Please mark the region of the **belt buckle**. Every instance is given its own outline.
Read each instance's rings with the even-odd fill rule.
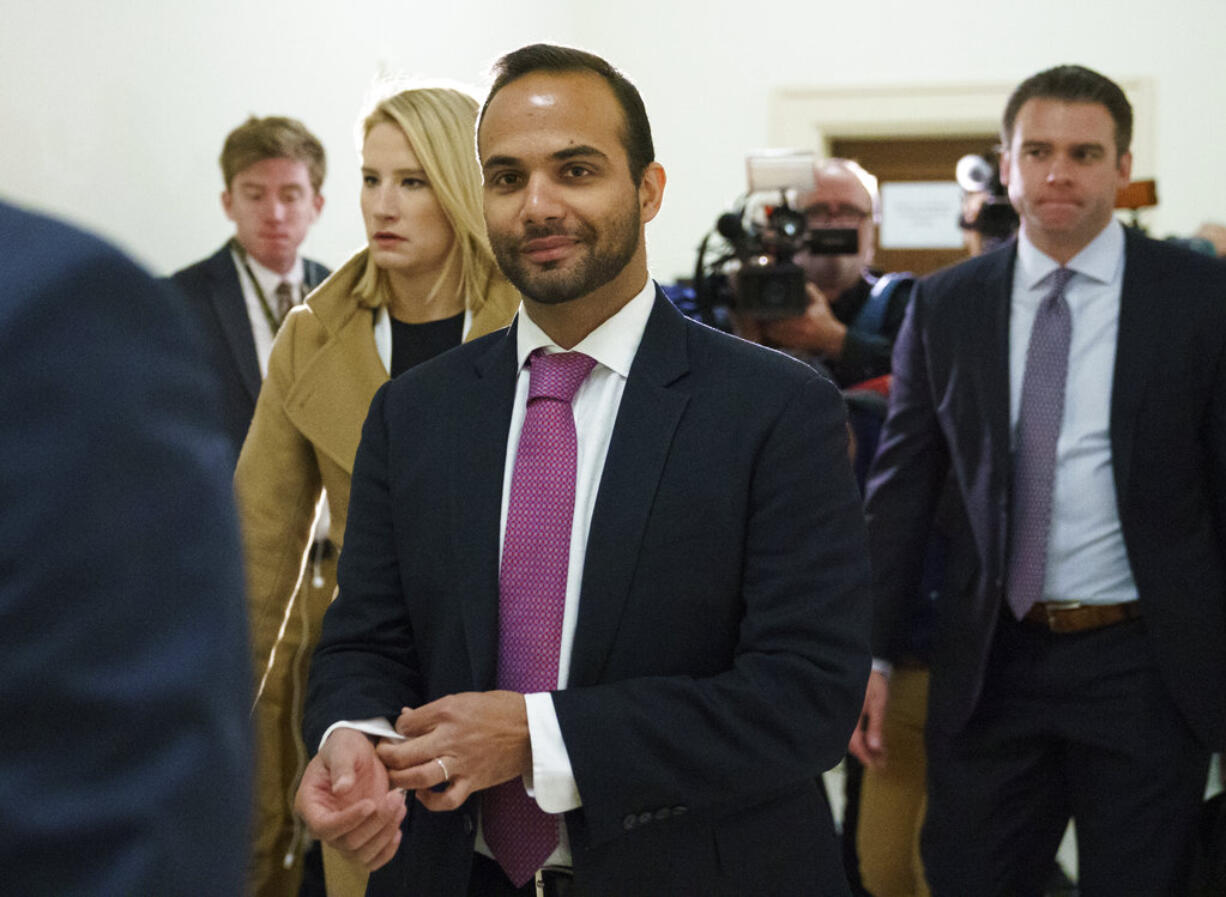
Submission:
[[[534,892],[537,897],[551,897],[551,893],[546,886],[546,876],[555,877],[570,877],[574,875],[572,869],[566,866],[546,865],[537,870],[534,874]]]
[[[1061,620],[1060,615],[1062,611],[1077,609],[1083,606],[1081,602],[1069,602],[1056,605],[1049,603],[1043,604],[1049,629],[1054,632],[1061,633],[1072,631],[1072,627],[1065,620]]]

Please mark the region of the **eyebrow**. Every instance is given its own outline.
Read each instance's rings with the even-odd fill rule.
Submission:
[[[391,170],[393,175],[425,175],[424,168],[400,168]],[[362,166],[361,171],[364,173],[378,173],[378,169],[367,166]]]
[[[607,154],[593,146],[587,145],[579,145],[560,150],[552,154],[550,158],[560,161],[567,160],[573,158],[587,156],[595,156],[604,159],[608,159]]]
[[[565,148],[550,154],[549,158],[556,161],[564,161],[575,158],[584,157],[596,157],[607,160],[607,154],[592,145],[578,145]],[[489,157],[483,164],[483,170],[500,167],[515,167],[521,165],[521,160],[515,157],[503,155]]]

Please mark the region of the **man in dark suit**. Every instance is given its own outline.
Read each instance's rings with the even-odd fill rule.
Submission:
[[[224,212],[235,224],[235,235],[215,254],[175,273],[171,279],[185,295],[205,342],[209,364],[218,371],[223,383],[222,407],[236,460],[247,431],[266,367],[272,340],[285,313],[331,273],[322,264],[299,256],[299,248],[325,202],[320,192],[325,174],[325,153],[320,141],[295,119],[273,116],[262,118],[251,117],[227,136],[220,159],[225,187],[221,195]]]
[[[322,185],[326,172],[326,154],[319,140],[298,120],[281,116],[251,117],[227,136],[219,159],[225,187],[220,197],[226,215],[235,225],[235,235],[213,255],[175,273],[171,279],[182,295],[205,345],[205,361],[222,383],[220,404],[234,466],[248,431],[276,332],[286,313],[331,273],[322,264],[300,256],[299,248],[323,206]],[[323,893],[322,870],[317,849],[308,852],[305,864],[299,862],[300,833],[291,816],[287,798],[303,761],[296,734],[297,724],[288,710],[279,714],[262,702],[254,712],[260,751],[257,806],[265,809],[280,806],[283,811],[272,826],[262,817],[257,820],[251,891],[257,897],[300,893],[299,879],[305,874],[302,895]],[[287,650],[254,659],[257,681],[291,675],[295,652]],[[311,549],[311,564],[335,564],[325,501]],[[332,600],[308,576],[304,584],[310,604]]]
[[[241,892],[249,815],[250,749],[247,716],[250,678],[228,448],[216,407],[217,384],[198,364],[200,348],[182,313],[149,276],[103,242],[56,222],[0,203],[0,358],[0,620],[0,862],[4,893],[28,895],[233,895]]]
[[[323,745],[305,774],[297,805],[316,833],[374,867],[369,894],[531,894],[535,877],[548,894],[848,894],[831,825],[813,779],[838,760],[861,701],[868,663],[866,558],[840,400],[832,384],[802,364],[683,319],[647,278],[644,226],[659,210],[665,181],[638,90],[606,62],[581,51],[536,44],[503,57],[478,129],[487,225],[499,264],[525,296],[516,325],[422,365],[379,392],[372,406],[355,466],[341,585],[312,665],[305,730],[308,746]],[[591,366],[554,432],[542,441],[537,426],[537,373],[572,361]],[[532,452],[557,449],[572,424],[574,473],[522,493],[517,486]],[[561,546],[531,524],[531,499],[553,494],[559,482],[574,492],[547,509],[564,513]],[[520,678],[515,653],[544,646],[537,687]],[[529,590],[526,607],[519,577],[541,566],[561,576]],[[411,809],[389,785],[414,792]]]
[[[1208,755],[1226,741],[1226,273],[1221,263],[1127,232],[1112,216],[1115,193],[1130,177],[1131,108],[1117,84],[1086,68],[1062,65],[1026,80],[1014,92],[1004,114],[1002,175],[1023,224],[1017,242],[921,281],[897,343],[891,409],[870,478],[868,509],[875,592],[874,649],[884,660],[903,626],[906,596],[914,588],[936,499],[949,470],[970,527],[950,552],[945,597],[936,612],[929,711],[929,804],[922,851],[933,895],[1038,895],[1070,815],[1076,821],[1081,895],[1183,894],[1196,810],[1204,788]],[[887,688],[885,675],[873,672],[866,701],[867,727],[855,735],[851,747],[869,763],[884,759],[878,726]]]

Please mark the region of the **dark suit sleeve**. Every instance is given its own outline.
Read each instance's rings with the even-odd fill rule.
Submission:
[[[889,646],[900,644],[899,633],[908,624],[907,614],[920,580],[930,524],[936,512],[939,492],[949,467],[948,452],[933,402],[929,376],[928,335],[926,331],[924,283],[919,282],[894,348],[892,383],[888,414],[869,475],[866,500],[870,555],[873,569],[873,656],[889,659]]]
[[[216,416],[214,383],[200,379],[196,345],[170,298],[137,268],[98,242],[53,223],[0,208],[0,356],[5,362],[0,384],[0,747],[0,861],[6,894],[227,895],[241,894],[249,812],[248,665],[236,529],[230,492],[228,451]]]
[[[709,482],[740,520],[693,512],[688,530],[699,535],[688,558],[681,542],[642,547],[637,563],[642,599],[657,606],[623,615],[619,642],[665,669],[679,666],[671,657],[699,657],[685,674],[647,675],[583,687],[554,692],[554,703],[583,803],[581,818],[589,845],[605,843],[648,820],[683,811],[711,818],[742,811],[784,788],[798,795],[842,756],[861,703],[867,672],[868,575],[859,502],[848,461],[845,417],[840,397],[830,382],[813,376],[797,385],[784,377],[775,386],[788,397],[767,411],[744,408],[740,423],[748,433],[760,427],[761,439],[747,469],[726,462],[736,437],[683,423],[672,450],[699,468],[698,480]],[[689,451],[691,432],[701,428],[709,449],[705,458]],[[701,654],[692,646],[726,637],[730,648]],[[703,419],[708,402],[696,397],[687,412],[691,420]],[[706,501],[693,489],[685,489],[681,501]],[[714,545],[719,556],[707,563],[699,553]],[[636,660],[628,657],[610,662],[633,670]],[[663,514],[667,496],[656,496],[656,515]],[[648,622],[662,617],[672,623],[664,628]]]

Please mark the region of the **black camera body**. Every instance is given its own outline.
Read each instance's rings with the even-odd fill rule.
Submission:
[[[728,309],[750,318],[773,319],[803,315],[808,307],[805,272],[793,259],[801,250],[820,255],[858,254],[859,232],[853,228],[808,228],[804,212],[789,205],[788,195],[814,187],[814,153],[791,150],[765,150],[752,153],[746,158],[748,191],[732,210],[719,216],[714,232],[705,236],[699,248],[694,279],[694,304],[699,318],[726,329],[730,327]],[[718,234],[724,248],[713,261],[707,262],[708,241]],[[778,202],[769,201],[777,194]]]
[[[730,213],[721,216],[716,228],[729,243],[740,265],[732,279],[731,305],[740,314],[765,319],[791,317],[803,314],[808,306],[804,270],[792,260],[802,249],[813,255],[853,255],[859,252],[859,234],[855,228],[807,228],[803,214],[789,207],[785,198],[782,204],[768,210],[765,226],[746,230],[737,215]]]

